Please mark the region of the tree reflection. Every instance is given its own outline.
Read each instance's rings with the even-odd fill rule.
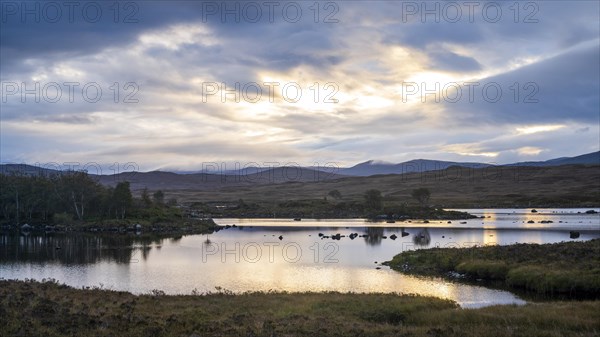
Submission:
[[[413,243],[418,246],[427,246],[429,245],[431,241],[431,237],[429,232],[427,228],[423,228],[425,229],[422,229],[413,236]]]
[[[365,237],[365,241],[368,245],[373,246],[380,245],[382,240],[382,237],[384,233],[384,228],[380,227],[368,227],[367,226],[366,231],[367,236]]]
[[[146,244],[144,244],[141,248],[142,258],[143,256],[144,261],[146,261],[148,257],[149,253],[152,248],[153,247]]]
[[[123,235],[91,235],[82,233],[68,234],[36,235],[38,234],[23,235],[16,232],[0,236],[0,262],[40,262],[56,261],[66,265],[73,264],[91,264],[102,261],[107,261],[126,264],[136,260],[137,251],[141,251],[142,257],[146,259],[153,244],[161,244],[163,239],[159,238],[142,238]]]

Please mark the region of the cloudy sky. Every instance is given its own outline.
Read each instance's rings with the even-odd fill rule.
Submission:
[[[343,166],[372,159],[396,162],[417,158],[498,163],[572,156],[600,149],[600,30],[600,10],[598,1],[460,2],[355,1],[319,2],[176,1],[88,2],[10,2],[2,0],[0,78],[2,82],[0,160],[5,163],[136,163],[140,170],[167,169],[200,169],[207,162],[305,164],[336,162]]]

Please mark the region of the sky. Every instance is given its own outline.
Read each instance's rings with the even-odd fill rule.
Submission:
[[[578,155],[600,150],[600,6],[598,1],[456,1],[140,1],[16,2],[2,0],[0,10],[0,75],[2,94],[0,117],[0,162],[61,166],[97,164],[121,168],[134,165],[138,170],[197,170],[210,163],[245,166],[324,165],[331,162],[345,167],[369,160],[400,162],[418,158],[503,164]]]

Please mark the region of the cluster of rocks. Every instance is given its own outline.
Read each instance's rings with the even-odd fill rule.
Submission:
[[[339,233],[332,235],[326,235],[322,233],[318,233],[318,236],[322,239],[326,239],[339,240],[343,238],[347,237],[353,240],[358,237],[363,238],[369,238],[369,234],[364,234],[352,233],[347,236]],[[392,234],[389,238],[393,240],[395,240],[399,237],[395,234]],[[410,234],[409,233],[402,231],[401,233],[402,237],[408,236]],[[380,237],[383,239],[387,239],[388,237],[384,235]]]
[[[551,220],[542,220],[537,223],[546,224],[553,223],[553,221]],[[530,220],[526,222],[530,224],[532,223],[536,223],[535,222],[534,220]]]

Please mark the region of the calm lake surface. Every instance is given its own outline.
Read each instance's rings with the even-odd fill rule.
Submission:
[[[99,236],[84,234],[0,234],[0,277],[7,279],[37,279],[52,278],[75,287],[95,286],[138,293],[147,293],[157,288],[168,294],[184,294],[216,291],[216,287],[236,292],[255,291],[319,291],[409,293],[428,295],[454,300],[464,307],[478,307],[495,304],[524,303],[521,299],[509,292],[472,285],[463,285],[436,278],[423,278],[405,275],[378,264],[403,251],[436,247],[469,247],[475,245],[525,243],[547,243],[600,238],[600,214],[584,214],[589,209],[538,209],[538,213],[531,213],[531,209],[472,209],[466,211],[485,218],[460,221],[400,222],[370,222],[360,219],[341,220],[241,219],[215,219],[220,226],[237,225],[209,235],[193,235],[170,239],[146,240],[124,235]],[[330,236],[338,233],[345,236],[338,240],[319,237],[319,233]],[[569,231],[580,231],[579,239],[569,239]],[[351,233],[369,236],[349,239]]]

